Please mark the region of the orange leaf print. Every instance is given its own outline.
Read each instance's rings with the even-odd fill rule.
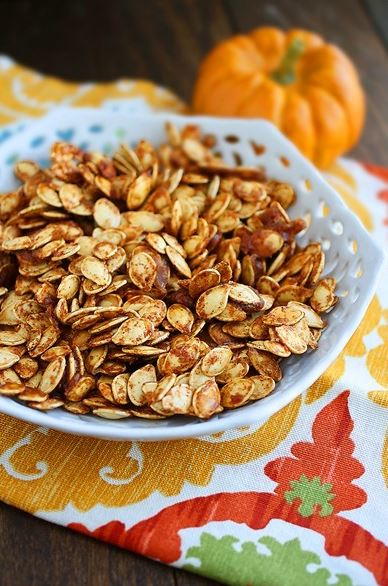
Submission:
[[[369,391],[368,394],[368,398],[372,401],[378,405],[383,407],[388,408],[388,390],[383,390],[379,391],[377,390],[375,391]]]
[[[90,83],[82,84],[64,81],[50,76],[41,76],[34,71],[11,61],[7,66],[0,70],[1,102],[3,108],[0,113],[0,124],[5,124],[13,122],[24,115],[35,117],[45,115],[54,105],[87,106],[101,106],[106,100],[120,99],[143,98],[154,110],[167,110],[177,112],[183,112],[185,108],[184,104],[171,92],[147,80],[134,80],[124,79],[102,84]],[[17,84],[18,91],[13,90]]]
[[[369,351],[367,359],[367,366],[371,374],[375,379],[384,389],[388,389],[388,326],[382,326],[377,330],[383,340],[383,344],[381,344]]]
[[[377,297],[378,296],[374,296],[361,323],[337,359],[313,384],[307,391],[304,399],[307,404],[312,403],[323,396],[327,391],[331,389],[334,385],[343,375],[345,371],[345,356],[360,357],[366,354],[367,350],[363,339],[377,327],[382,317],[382,309]],[[370,354],[374,351],[370,351],[368,355],[368,361]]]
[[[383,450],[382,465],[382,473],[385,480],[385,482],[388,488],[388,436],[386,436],[384,442]]]
[[[388,182],[388,169],[374,164],[368,163],[363,163],[363,167],[370,173],[384,181]]]
[[[79,509],[85,511],[100,503],[106,506],[121,506],[141,501],[157,490],[167,496],[178,495],[186,481],[197,486],[204,486],[209,483],[217,465],[239,465],[258,458],[272,451],[286,437],[296,421],[301,404],[301,397],[292,402],[247,435],[215,443],[194,438],[181,441],[153,442],[113,442],[78,436],[72,436],[51,430],[44,434],[36,432],[36,426],[16,421],[10,417],[0,415],[0,425],[9,448],[20,443],[29,434],[32,441],[12,453],[11,463],[16,475],[10,475],[0,465],[0,498],[31,512],[38,510],[62,510],[70,501]],[[35,472],[38,462],[43,462],[47,471],[28,482],[20,477]]]
[[[332,186],[340,195],[351,210],[357,215],[364,225],[367,230],[371,231],[373,228],[373,221],[371,213],[366,206],[362,203],[357,195],[357,191],[358,187],[355,179],[347,169],[338,162],[335,162],[325,173],[325,177]]]

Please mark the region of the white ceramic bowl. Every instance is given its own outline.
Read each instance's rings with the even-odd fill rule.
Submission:
[[[16,186],[11,167],[16,159],[33,159],[45,165],[51,143],[57,140],[71,141],[84,148],[110,153],[121,142],[135,143],[143,137],[156,144],[164,140],[164,122],[169,119],[179,126],[189,123],[199,124],[202,130],[217,136],[217,149],[228,162],[234,162],[238,158],[248,165],[258,165],[264,168],[268,176],[292,184],[298,195],[296,204],[289,210],[291,217],[309,216],[311,223],[308,231],[298,237],[299,244],[305,245],[313,239],[322,242],[326,255],[325,273],[337,278],[340,302],[328,316],[328,326],[321,337],[318,350],[300,357],[294,357],[284,362],[284,377],[270,396],[255,403],[222,413],[206,421],[190,418],[176,417],[158,421],[135,419],[110,421],[87,415],[79,416],[60,409],[44,412],[34,410],[11,398],[0,397],[0,412],[46,427],[76,434],[115,440],[133,440],[156,441],[206,435],[243,425],[256,423],[273,414],[299,395],[315,381],[338,355],[357,327],[374,293],[384,256],[356,217],[344,204],[337,193],[327,184],[320,174],[272,124],[261,120],[228,119],[207,117],[184,117],[166,114],[137,116],[97,109],[59,109],[14,134],[0,145],[0,193]],[[263,146],[259,155],[254,152],[251,141]]]

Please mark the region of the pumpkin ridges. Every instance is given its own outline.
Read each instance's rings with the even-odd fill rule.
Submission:
[[[313,32],[302,29],[294,28],[296,29],[290,29],[286,34],[286,46],[288,46],[296,39],[300,39],[304,43],[305,47],[305,53],[320,46],[324,45],[324,41],[321,36]]]
[[[256,117],[261,117],[269,120],[278,125],[281,123],[282,113],[285,101],[285,91],[280,85],[269,79],[265,78],[261,84],[254,90],[259,99],[252,101],[250,105],[246,99],[243,105],[237,110],[236,114],[242,116],[249,116],[251,107],[254,108],[253,112]]]
[[[305,156],[311,159],[313,157],[316,140],[316,135],[310,103],[295,89],[291,88],[287,93],[286,100],[283,111],[282,121],[280,128],[284,133],[299,149]]]
[[[258,90],[258,89],[266,78],[262,72],[258,72],[256,75],[249,80],[241,80],[241,87],[243,87],[243,95],[241,95],[242,99],[240,100],[238,105],[235,110],[237,116],[244,116],[247,114],[243,113],[245,103],[249,102],[251,96],[255,94]]]
[[[208,89],[209,94],[207,98],[207,103],[208,113],[218,115],[228,115],[230,105],[233,105],[234,112],[238,115],[240,104],[246,100],[247,96],[251,95],[251,87],[254,82],[254,78],[251,76],[238,76],[225,78],[217,83],[213,87]],[[261,74],[257,74],[258,83],[262,82]],[[229,96],[227,100],[223,99],[225,95]]]
[[[313,52],[300,62],[299,73],[303,79],[306,85],[313,85],[328,90],[342,105],[347,116],[350,126],[350,133],[347,148],[350,148],[359,138],[363,126],[365,115],[365,101],[363,92],[359,83],[358,73],[349,58],[338,48],[332,45],[327,45]],[[335,72],[335,77],[333,77],[333,69]]]
[[[197,112],[204,108],[209,97],[212,93],[217,83],[223,83],[225,79],[233,79],[235,75],[239,76],[244,75],[256,75],[261,64],[260,57],[254,46],[253,42],[247,37],[239,35],[221,43],[214,48],[207,56],[201,65],[197,79],[194,87],[193,98],[193,107]],[[245,63],[250,63],[249,67],[241,67],[241,60]],[[228,62],[228,68],[225,68],[225,62]],[[207,113],[217,113],[207,110]]]
[[[305,91],[305,97],[310,104],[316,133],[319,138],[319,143],[316,143],[314,151],[313,160],[319,167],[325,168],[344,151],[346,150],[349,143],[349,125],[342,107],[340,103],[323,88],[315,86],[308,86]]]
[[[235,73],[244,73],[255,72],[259,69],[264,66],[264,62],[263,58],[257,50],[252,40],[248,36],[237,35],[221,43],[213,49],[205,58],[200,67],[200,74],[209,68],[213,71],[220,67],[226,67]]]
[[[330,80],[324,80],[322,75],[321,83],[315,83],[310,87],[319,87],[331,95],[341,106],[348,125],[348,132],[345,150],[349,150],[359,140],[364,123],[365,115],[365,106],[363,94],[345,87],[341,88],[341,84],[330,83]],[[351,91],[353,99],[343,98],[343,93],[347,94]],[[346,81],[345,80],[343,86],[347,86]],[[344,73],[344,78],[347,76]]]
[[[252,40],[265,63],[264,71],[270,72],[277,68],[286,50],[286,36],[284,32],[274,27],[260,27],[250,32],[249,36]]]

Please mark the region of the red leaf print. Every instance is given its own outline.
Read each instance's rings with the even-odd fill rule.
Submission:
[[[357,508],[366,502],[366,493],[360,488],[351,484],[354,479],[360,477],[364,472],[364,467],[357,459],[353,458],[354,443],[349,436],[353,428],[353,424],[348,407],[348,399],[349,391],[345,391],[320,411],[316,417],[312,427],[313,443],[307,442],[298,442],[292,446],[291,452],[296,458],[285,456],[268,463],[265,467],[265,473],[278,484],[274,492],[282,496],[293,492],[289,490],[298,482],[316,479],[323,487],[325,482],[330,485],[330,507],[335,512]]]
[[[387,183],[388,183],[388,169],[386,168],[375,165],[368,163],[363,163],[364,168],[370,173],[379,179]],[[377,198],[383,202],[388,204],[388,189],[382,189],[377,192]],[[383,223],[388,226],[388,217],[385,217]]]
[[[363,167],[370,173],[380,179],[384,181],[388,182],[388,169],[380,166],[369,163],[363,163]]]
[[[352,481],[364,473],[363,465],[353,457],[354,443],[350,437],[353,426],[348,407],[349,391],[344,391],[318,413],[312,426],[313,442],[298,442],[291,447],[292,456],[286,456],[267,463],[265,473],[278,484],[274,493],[247,492],[223,493],[194,498],[168,506],[152,517],[141,521],[128,529],[123,522],[112,521],[91,532],[80,523],[70,523],[69,527],[84,533],[167,563],[173,563],[181,556],[181,538],[179,533],[183,528],[202,527],[211,522],[222,522],[228,520],[245,524],[253,529],[261,529],[267,526],[271,519],[280,519],[288,523],[308,528],[324,536],[326,553],[333,556],[344,556],[361,564],[372,572],[378,582],[383,581],[388,569],[388,550],[383,543],[358,524],[335,514],[339,511],[360,507],[366,500],[366,493],[360,488],[353,485]]]
[[[124,548],[126,547],[125,541],[126,533],[126,528],[123,522],[117,521],[111,521],[105,525],[99,527],[93,531],[88,530],[83,524],[79,523],[70,523],[68,526],[72,529],[105,542],[112,543]]]
[[[92,531],[79,523],[70,523],[68,527],[93,537],[113,543],[119,546],[167,563],[172,563],[181,557],[181,540],[179,532],[185,528],[206,526],[209,522],[230,520],[239,523],[244,523],[252,529],[263,529],[271,519],[281,519],[289,523],[308,528],[323,535],[325,540],[325,549],[330,556],[344,556],[348,559],[358,562],[373,573],[378,583],[383,584],[388,571],[388,548],[365,529],[353,521],[334,515],[327,517],[314,516],[303,517],[280,496],[268,493],[241,492],[243,493],[222,493],[195,498],[168,506],[152,517],[141,521],[128,529],[120,521],[112,521]]]
[[[388,189],[382,189],[384,190],[380,190],[377,194],[378,199],[387,204],[388,204]],[[385,217],[384,220],[384,225],[388,225],[388,217]]]
[[[384,189],[384,190],[379,191],[377,195],[380,200],[388,204],[388,189]]]

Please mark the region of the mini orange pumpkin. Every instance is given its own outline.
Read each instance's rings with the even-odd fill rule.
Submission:
[[[294,29],[286,32],[270,27],[260,27],[245,35],[238,35],[218,44],[205,58],[200,67],[194,91],[193,106],[195,112],[216,115],[266,118],[276,124],[297,146],[305,155],[321,168],[327,167],[339,156],[356,144],[362,131],[365,113],[365,100],[356,69],[350,60],[338,47],[326,43],[320,36],[304,30]]]

